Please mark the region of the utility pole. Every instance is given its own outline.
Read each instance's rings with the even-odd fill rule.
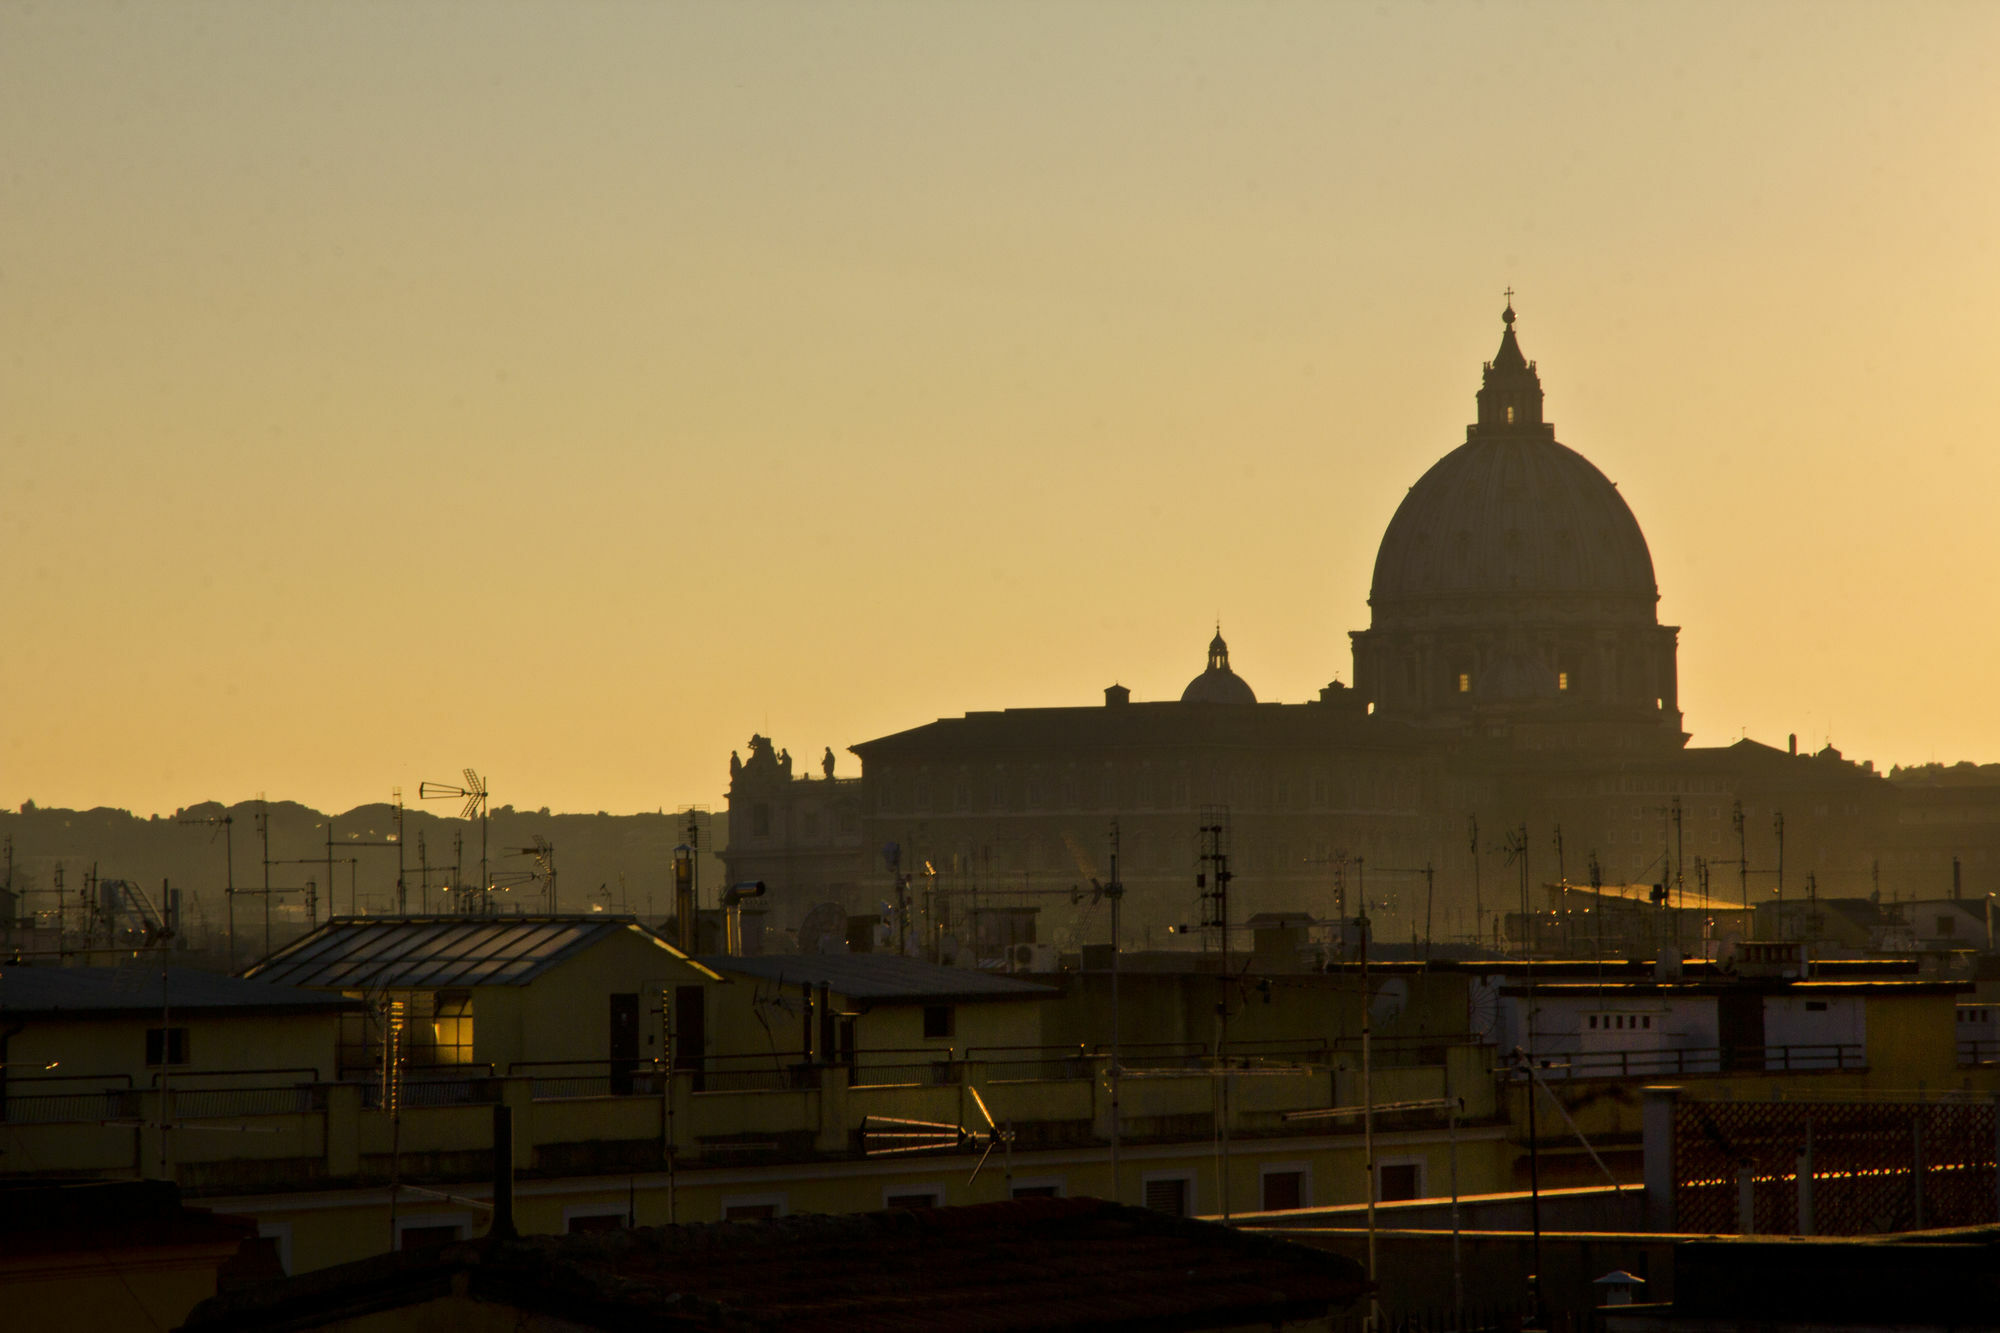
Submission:
[[[1229,950],[1228,887],[1234,876],[1228,867],[1226,807],[1211,807],[1206,813],[1207,821],[1200,830],[1209,847],[1202,857],[1209,869],[1196,875],[1205,910],[1201,926],[1215,929],[1219,936],[1220,962],[1216,1057],[1221,1076],[1214,1081],[1221,1108],[1218,1116],[1220,1156],[1218,1167],[1224,1221],[1230,1214],[1228,1171],[1229,1109],[1229,1081],[1227,1067],[1228,1016],[1231,980]]]
[[[396,908],[398,916],[407,916],[406,860],[404,846],[404,808],[401,787],[393,787],[395,839],[397,850]]]
[[[1479,831],[1476,813],[1469,817],[1469,841],[1473,869],[1475,912],[1473,942],[1476,947],[1483,942],[1483,915],[1479,855]]]
[[[1377,1255],[1375,1213],[1378,1190],[1373,1131],[1372,1067],[1372,999],[1369,986],[1368,955],[1370,925],[1364,891],[1361,898],[1358,922],[1360,975],[1363,1146],[1366,1184],[1367,1273],[1370,1287],[1370,1304],[1365,1326],[1369,1333],[1379,1333],[1380,1307],[1376,1292]]]
[[[1684,873],[1685,869],[1684,846],[1683,809],[1681,797],[1677,795],[1672,798],[1671,807],[1675,844],[1675,860],[1674,875],[1676,911],[1675,946],[1679,947],[1680,909],[1684,909]]]
[[[1784,814],[1778,810],[1774,815],[1773,824],[1777,846],[1777,890],[1779,939],[1786,939],[1784,907],[1784,871],[1785,825]]]
[[[258,811],[255,817],[256,825],[262,844],[264,938],[262,956],[268,958],[271,952],[271,903],[269,826],[268,805],[260,794]]]
[[[1122,1130],[1120,1098],[1122,1075],[1121,1061],[1119,987],[1121,942],[1120,931],[1120,909],[1124,891],[1119,870],[1121,839],[1118,822],[1113,819],[1110,830],[1109,880],[1102,891],[1110,903],[1111,957],[1111,1055],[1109,1071],[1111,1136],[1110,1141],[1110,1163],[1113,1203],[1122,1203],[1122,1189],[1119,1168],[1119,1149]]]
[[[1747,838],[1745,817],[1741,798],[1737,797],[1733,803],[1732,822],[1739,844],[1738,865],[1742,905],[1745,915],[1744,927],[1750,940],[1755,938],[1754,916],[1748,886]]]
[[[1569,887],[1567,882],[1562,831],[1559,823],[1553,826],[1553,843],[1558,865],[1558,882],[1560,887],[1565,947],[1573,956],[1574,948],[1573,922],[1568,904]]]
[[[221,816],[179,819],[181,824],[217,826],[225,841],[226,958],[228,971],[233,974],[236,964],[234,917],[233,852],[232,826],[234,818],[226,810]],[[9,859],[9,884],[12,878],[11,865],[12,840],[8,843]]]

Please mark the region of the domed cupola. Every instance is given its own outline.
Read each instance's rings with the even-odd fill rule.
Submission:
[[[1218,628],[1210,644],[1206,669],[1189,683],[1180,699],[1182,703],[1256,704],[1256,697],[1251,687],[1230,668],[1227,646]]]
[[[1356,690],[1376,714],[1428,725],[1478,729],[1490,735],[1543,731],[1531,744],[1623,744],[1636,738],[1684,743],[1677,702],[1676,629],[1657,624],[1658,592],[1646,539],[1616,486],[1583,456],[1557,442],[1543,415],[1543,392],[1537,369],[1520,351],[1510,299],[1499,351],[1485,369],[1466,441],[1427,470],[1400,502],[1380,544],[1370,596],[1371,628],[1353,634]]]

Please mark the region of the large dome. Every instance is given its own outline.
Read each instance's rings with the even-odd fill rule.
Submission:
[[[1389,524],[1378,552],[1370,598],[1376,624],[1443,609],[1437,602],[1528,597],[1583,598],[1605,611],[1604,601],[1615,601],[1621,609],[1651,616],[1657,597],[1653,565],[1640,527],[1614,485],[1583,456],[1549,438],[1518,436],[1468,441],[1433,465],[1407,493]]]
[[[1544,416],[1538,369],[1520,353],[1510,304],[1499,352],[1484,368],[1476,418],[1463,444],[1432,465],[1402,499],[1379,546],[1370,597],[1371,628],[1354,634],[1356,686],[1371,711],[1428,724],[1483,727],[1489,735],[1522,734],[1516,728],[1543,728],[1534,744],[1621,743],[1607,728],[1640,727],[1644,733],[1680,744],[1675,662],[1677,630],[1657,624],[1657,586],[1646,538],[1616,487],[1582,455],[1558,443]]]

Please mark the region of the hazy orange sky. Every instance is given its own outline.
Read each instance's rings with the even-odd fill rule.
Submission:
[[[1695,744],[1788,734],[1888,763],[2000,758],[2000,522],[2000,5],[120,4],[14,2],[0,25],[0,801],[160,810],[261,792],[339,809],[476,766],[504,804],[621,811],[721,801],[729,751],[763,730],[800,758],[967,709],[1096,702],[1114,680],[1146,699],[1178,695],[1220,615],[1236,666],[1266,700],[1302,700],[1349,667],[1380,533],[1409,483],[1462,438],[1509,283],[1558,435],[1618,482],[1651,543]]]

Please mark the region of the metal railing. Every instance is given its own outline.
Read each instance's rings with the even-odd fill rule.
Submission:
[[[531,1099],[537,1101],[639,1096],[656,1097],[662,1093],[663,1079],[655,1061],[619,1060],[518,1061],[508,1064],[508,1077],[528,1076],[531,1080]]]
[[[1867,1068],[1864,1046],[1852,1043],[1827,1043],[1745,1047],[1713,1047],[1624,1050],[1538,1054],[1535,1071],[1543,1080],[1649,1078],[1672,1075],[1785,1072],[1862,1071]],[[1527,1073],[1517,1065],[1502,1071],[1513,1081],[1524,1081]]]
[[[406,1076],[401,1085],[401,1105],[406,1108],[432,1108],[489,1105],[499,1101],[501,1082],[489,1075],[475,1075],[467,1077]],[[383,1109],[382,1085],[378,1080],[361,1083],[363,1108],[373,1110]]]
[[[221,1119],[251,1116],[313,1113],[326,1108],[325,1084],[305,1083],[288,1086],[237,1088],[171,1088],[171,1118],[175,1120]]]

